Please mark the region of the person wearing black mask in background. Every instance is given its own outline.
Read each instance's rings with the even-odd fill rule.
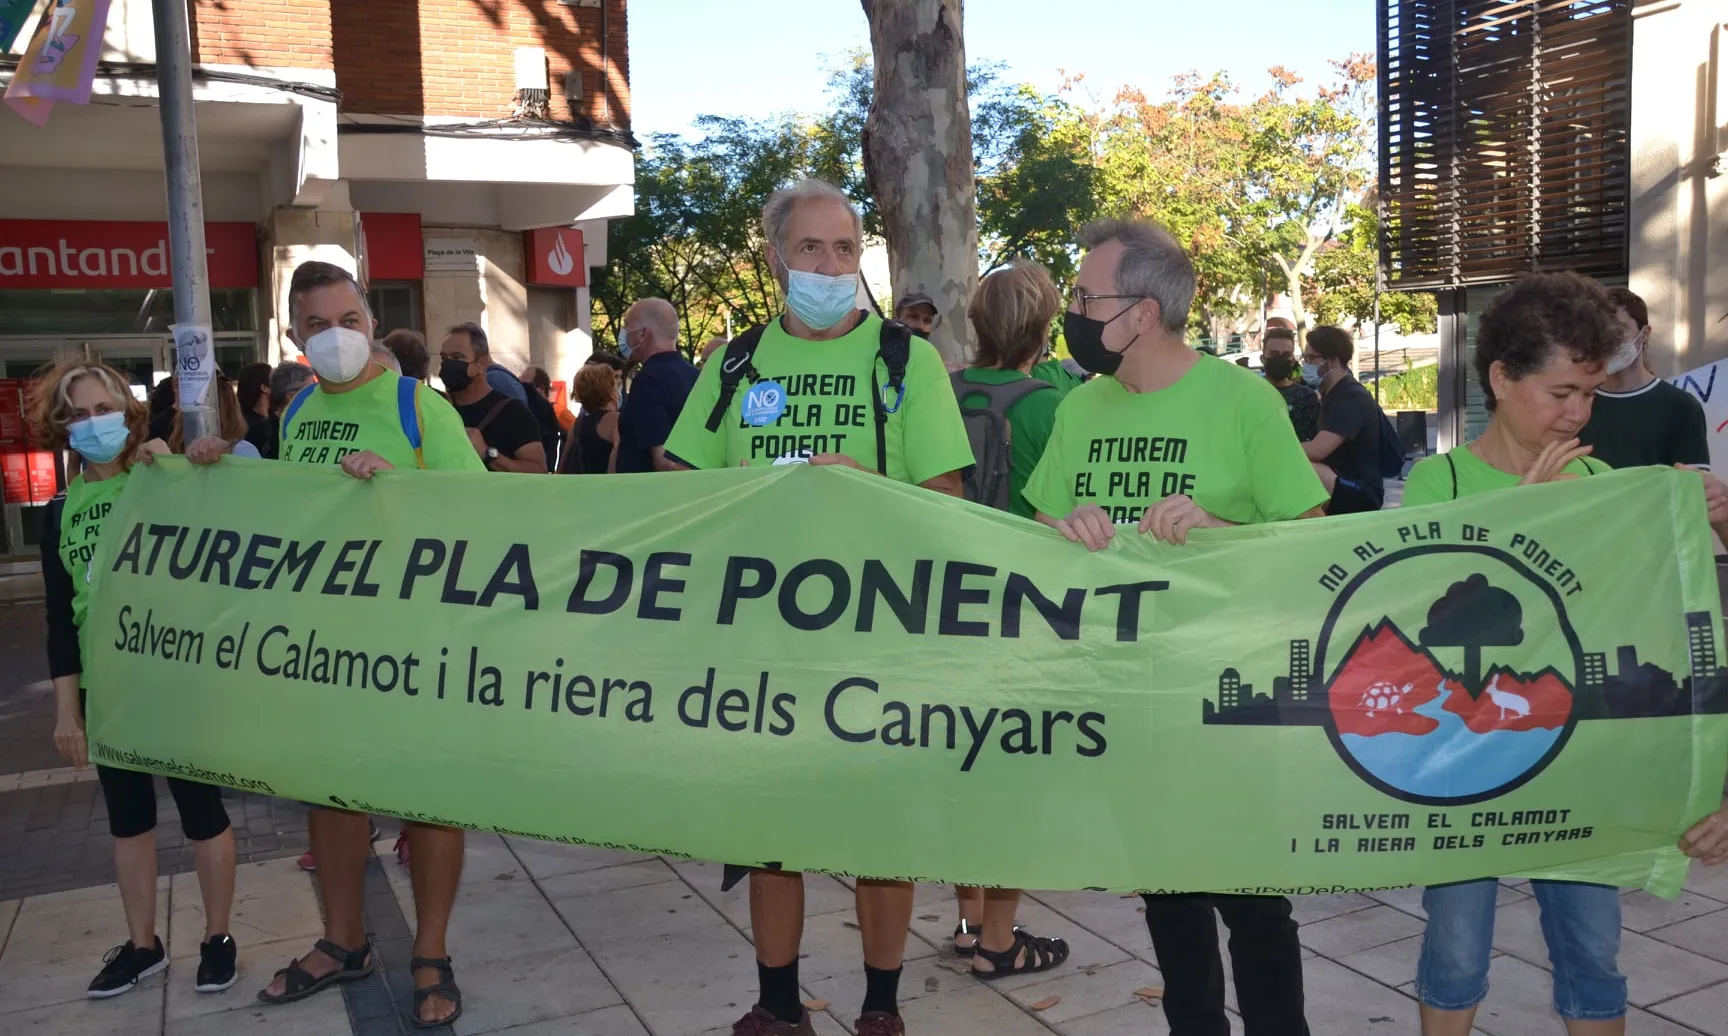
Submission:
[[[485,377],[491,359],[483,330],[470,323],[454,326],[441,347],[439,372],[452,402],[468,430],[468,436],[489,471],[525,473],[547,473],[549,469],[540,439],[540,428],[526,405],[502,394]]]
[[[941,320],[935,302],[926,294],[921,292],[913,292],[902,296],[895,305],[894,319],[910,328],[915,335],[927,339]]]
[[[1296,332],[1292,329],[1277,325],[1266,328],[1262,345],[1262,366],[1266,379],[1282,394],[1298,441],[1311,441],[1320,431],[1320,394],[1302,381],[1302,372],[1296,350]]]

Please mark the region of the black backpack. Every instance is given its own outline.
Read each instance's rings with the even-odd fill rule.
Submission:
[[[976,463],[964,475],[964,495],[967,500],[1006,511],[1011,509],[1012,429],[1005,415],[1011,407],[1034,392],[1055,387],[1034,377],[1002,385],[977,384],[966,380],[963,372],[953,372],[951,380]],[[971,395],[983,395],[989,400],[984,408],[966,406],[964,400]]]
[[[887,475],[886,427],[888,416],[898,411],[904,400],[906,370],[909,360],[912,332],[905,324],[885,319],[880,330],[877,358],[886,367],[888,382],[879,388],[874,385],[875,366],[873,361],[871,375],[871,396],[877,435],[877,472]],[[761,378],[753,364],[753,357],[766,325],[757,325],[743,332],[729,342],[721,358],[721,382],[719,394],[705,427],[709,433],[720,431],[740,382],[747,378],[753,383]],[[884,405],[882,387],[894,393],[894,405],[890,407]]]
[[[1377,407],[1379,418],[1379,466],[1381,474],[1384,478],[1398,478],[1402,476],[1406,459],[1401,439],[1395,426],[1385,413]]]

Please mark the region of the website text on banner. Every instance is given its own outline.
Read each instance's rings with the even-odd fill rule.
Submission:
[[[328,471],[238,461],[199,471],[167,459],[135,475],[103,529],[86,650],[94,758],[322,802],[470,827],[722,861],[1012,887],[1325,891],[1432,883],[1561,867],[1566,875],[1675,893],[1685,863],[1670,846],[1692,821],[1719,807],[1728,743],[1717,587],[1697,477],[1670,471],[1629,472],[1401,512],[1199,533],[1182,549],[1127,535],[1096,556],[1035,524],[854,472],[798,466],[587,482],[490,477],[481,497],[465,473],[384,473],[368,484]],[[1648,564],[1616,547],[1635,527]]]

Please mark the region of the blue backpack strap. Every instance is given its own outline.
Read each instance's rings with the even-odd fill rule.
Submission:
[[[404,376],[399,378],[397,386],[397,396],[399,419],[402,430],[414,451],[420,467],[425,467],[422,449],[423,443],[417,393],[419,383],[417,379]]]
[[[286,433],[293,421],[298,411],[316,389],[316,383],[312,383],[305,386],[289,403],[282,414],[280,428],[283,438],[287,438]]]

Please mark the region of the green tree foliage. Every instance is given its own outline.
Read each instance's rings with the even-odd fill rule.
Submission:
[[[1369,323],[1374,318],[1378,225],[1375,211],[1361,205],[1349,205],[1344,216],[1344,226],[1339,236],[1316,256],[1310,287],[1314,295],[1311,311],[1319,323],[1350,327]],[[1404,334],[1431,332],[1437,328],[1437,297],[1431,293],[1386,291],[1380,294],[1381,322],[1397,325]]]

